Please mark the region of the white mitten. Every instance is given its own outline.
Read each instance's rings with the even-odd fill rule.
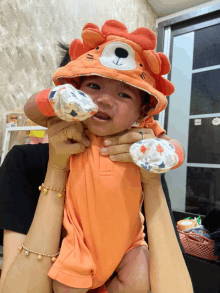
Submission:
[[[179,161],[178,155],[175,152],[175,148],[168,141],[156,138],[151,138],[153,139],[148,139],[142,140],[131,145],[130,149],[130,153],[133,160],[136,165],[149,171],[155,173],[164,173],[168,171],[178,163]]]
[[[56,115],[61,119],[67,121],[82,121],[87,119],[92,116],[98,111],[98,107],[87,94],[77,89],[70,84],[66,84],[55,87],[50,93],[49,96],[49,101],[54,110]]]

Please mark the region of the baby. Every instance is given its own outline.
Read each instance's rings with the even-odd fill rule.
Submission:
[[[53,76],[53,81],[58,88],[52,90],[45,90],[39,93],[36,100],[36,105],[43,115],[47,116],[64,115],[62,119],[75,121],[80,111],[84,111],[81,118],[92,144],[82,153],[70,157],[70,172],[66,187],[66,193],[63,224],[67,234],[63,239],[59,256],[51,268],[48,274],[51,278],[62,284],[72,292],[86,292],[90,289],[101,287],[102,292],[120,292],[122,284],[117,276],[104,285],[113,273],[126,276],[125,292],[150,292],[147,245],[143,231],[144,219],[141,213],[142,197],[142,191],[139,167],[131,163],[123,163],[113,162],[106,156],[100,154],[100,150],[103,146],[103,137],[120,133],[132,127],[149,128],[153,130],[155,138],[166,138],[163,128],[152,118],[166,107],[167,101],[164,95],[171,95],[174,90],[172,83],[160,76],[168,73],[171,67],[165,55],[161,53],[156,54],[153,50],[156,44],[156,37],[153,32],[146,28],[140,28],[129,34],[126,27],[118,21],[110,20],[105,23],[101,30],[94,24],[87,24],[84,28],[82,33],[83,43],[77,39],[72,42],[69,51],[72,61],[65,66],[57,69]],[[75,108],[67,103],[63,106],[59,104],[61,100],[56,95],[62,92],[61,98],[65,96],[65,91],[74,97],[72,105],[76,105],[78,94],[84,98],[91,97],[89,107]],[[136,144],[133,150],[133,158],[138,166],[138,161],[142,161],[142,167],[151,170],[152,166],[146,161],[146,157],[142,160],[141,155],[148,151],[148,146],[142,141]],[[181,148],[177,145],[172,143],[176,161],[175,167],[182,163],[181,158]],[[164,152],[165,146],[162,140],[156,140],[155,148],[160,155]],[[68,140],[68,127],[62,131]],[[156,169],[165,167],[160,166]]]
[[[107,120],[110,118],[105,113],[101,113],[97,105],[93,101],[86,93],[82,91],[77,89],[70,84],[65,84],[56,87],[50,92],[49,97],[49,101],[54,110],[56,116],[63,120],[71,122],[72,121],[83,121],[89,118],[94,114],[94,118],[98,118],[103,120]],[[137,143],[133,144],[130,148],[130,153],[132,157],[134,162],[140,167],[146,169],[150,172],[159,173],[165,173],[173,167],[179,162],[179,157],[175,152],[175,148],[171,144],[165,140],[153,139],[142,140]],[[145,106],[147,106],[149,102],[149,94],[145,93],[143,96],[143,100],[145,100]],[[135,127],[139,126],[139,123],[135,122],[132,126]]]

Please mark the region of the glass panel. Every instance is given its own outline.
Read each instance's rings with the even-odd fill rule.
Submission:
[[[215,70],[211,70],[203,72],[195,73],[192,76],[191,102],[190,105],[190,115],[206,114],[211,113],[220,113],[220,68]]]
[[[167,135],[180,141],[186,151],[188,147],[189,119],[191,88],[192,65],[193,55],[194,31],[183,35],[176,36],[173,41],[172,69],[171,74],[171,80],[175,86],[176,90],[169,98],[169,102]],[[175,169],[175,171],[167,172],[165,177],[168,185],[170,198],[171,200],[173,210],[185,211],[186,189],[186,178],[187,174],[186,169],[186,161],[180,168]]]
[[[188,153],[188,163],[199,163],[216,164],[220,164],[220,115],[219,117],[213,118],[190,119],[189,124],[189,132]]]
[[[187,177],[186,200],[186,211],[202,215],[206,215],[212,207],[220,204],[220,180],[217,180],[217,178],[220,178],[220,169],[209,168],[187,167]]]
[[[193,65],[193,69],[197,69],[220,64],[220,53],[219,55],[220,47],[220,24],[219,24],[199,30],[195,31],[195,40]]]

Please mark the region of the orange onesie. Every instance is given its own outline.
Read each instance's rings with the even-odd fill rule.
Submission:
[[[63,240],[59,256],[51,268],[48,274],[51,278],[56,280],[65,285],[76,288],[96,288],[104,284],[116,269],[126,252],[135,247],[141,245],[148,246],[144,239],[145,235],[143,231],[144,218],[141,213],[142,197],[142,191],[140,178],[139,167],[132,163],[113,162],[106,156],[100,155],[100,149],[103,145],[103,138],[86,131],[91,140],[91,146],[82,153],[71,157],[70,164],[70,174],[67,182],[63,224],[66,230],[67,234]],[[153,121],[153,117],[149,117],[145,122],[145,127],[151,128],[157,136],[164,131],[156,121]]]

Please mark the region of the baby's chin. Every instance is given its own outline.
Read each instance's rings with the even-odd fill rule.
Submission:
[[[93,134],[97,136],[103,137],[113,135],[119,132],[114,132],[103,130],[99,130],[88,127],[86,128]]]
[[[112,130],[106,129],[102,126],[92,125],[94,124],[89,122],[91,122],[91,117],[87,119],[83,121],[84,129],[87,129],[88,130],[93,134],[97,136],[103,137],[109,135],[113,134]]]
[[[84,125],[84,129],[91,131],[89,132],[97,136],[103,137],[113,135],[118,133],[122,131],[115,130],[114,132],[112,129],[105,129],[102,127],[95,127],[88,124],[90,123],[86,124],[88,123],[83,123]]]

